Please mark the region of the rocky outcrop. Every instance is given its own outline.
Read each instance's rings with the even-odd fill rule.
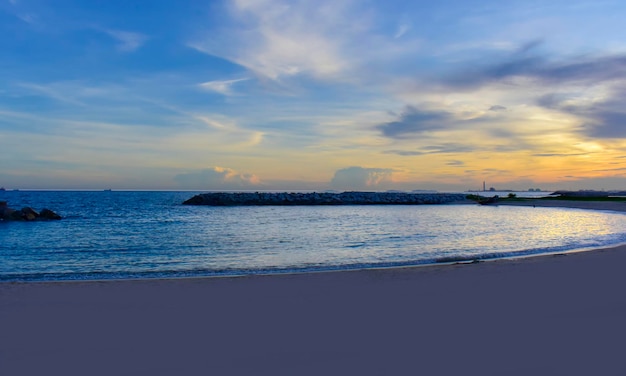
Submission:
[[[57,220],[61,219],[61,216],[49,209],[44,209],[40,212],[38,212],[32,208],[28,207],[25,207],[19,210],[9,208],[6,201],[0,201],[0,220],[11,221],[25,221],[48,220]]]
[[[189,205],[232,206],[261,206],[265,205],[282,206],[311,205],[407,205],[430,204],[442,204],[466,200],[466,194],[450,194],[440,193],[426,194],[395,192],[354,192],[332,193],[327,192],[319,193],[296,193],[240,192],[214,192],[199,194],[187,200],[182,204]]]

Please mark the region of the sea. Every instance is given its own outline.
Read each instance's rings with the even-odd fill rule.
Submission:
[[[574,251],[626,243],[626,217],[625,213],[559,208],[463,205],[288,206],[249,206],[227,207],[188,206],[181,203],[199,192],[145,191],[0,191],[0,199],[14,208],[29,206],[38,210],[49,208],[62,216],[63,220],[32,222],[0,221],[0,282],[170,278],[311,272],[451,263]]]

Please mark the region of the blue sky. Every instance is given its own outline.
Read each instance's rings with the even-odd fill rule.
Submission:
[[[484,180],[495,187],[562,189],[626,189],[626,109],[626,41],[621,30],[626,14],[626,4],[619,1],[298,1],[243,0],[233,1],[52,1],[0,0],[0,179],[0,185],[10,188],[145,189],[428,189],[451,190],[481,188]]]

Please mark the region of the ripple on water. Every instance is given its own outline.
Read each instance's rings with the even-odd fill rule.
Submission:
[[[0,223],[0,280],[141,278],[171,276],[218,275],[341,269],[411,265],[447,261],[457,261],[563,251],[625,242],[626,214],[557,208],[539,208],[500,206],[315,206],[293,207],[197,207],[180,205],[195,192],[11,192],[11,198],[0,197],[15,206],[49,207],[64,216],[63,221],[30,223]]]

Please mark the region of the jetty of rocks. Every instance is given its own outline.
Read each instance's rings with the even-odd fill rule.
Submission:
[[[284,192],[280,193],[262,192],[212,192],[199,194],[187,200],[182,204],[189,205],[232,206],[285,206],[308,205],[408,205],[431,204],[443,204],[467,200],[465,194],[443,193],[427,193],[379,192],[346,192],[338,193],[324,192],[302,193]]]
[[[48,220],[56,220],[61,219],[61,216],[49,209],[44,209],[39,212],[30,207],[25,207],[19,210],[13,209],[8,206],[6,201],[0,201],[0,221],[25,221]]]

